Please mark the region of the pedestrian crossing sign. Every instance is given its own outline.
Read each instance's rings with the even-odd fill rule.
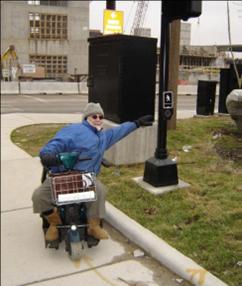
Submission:
[[[166,91],[164,92],[163,93],[163,109],[172,109],[173,107],[173,92],[171,91]]]

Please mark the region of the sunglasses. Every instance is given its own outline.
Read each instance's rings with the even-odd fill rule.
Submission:
[[[104,116],[102,115],[94,115],[90,116],[94,119],[95,119],[99,118],[100,120],[104,119]]]

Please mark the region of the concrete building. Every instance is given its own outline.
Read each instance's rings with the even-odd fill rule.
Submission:
[[[189,46],[191,43],[191,25],[192,24],[188,23],[181,22],[180,35],[180,46]]]
[[[101,31],[96,29],[97,30],[92,29],[90,30],[89,31],[89,37],[92,38],[102,36],[103,34]]]
[[[190,46],[180,46],[180,65],[184,67],[184,68],[203,67],[215,66],[215,61],[218,56],[216,46],[192,46],[188,45]]]
[[[65,79],[71,75],[88,73],[88,44],[87,39],[89,36],[89,1],[50,1],[1,1],[1,56],[10,45],[14,45],[17,53],[18,59],[20,65],[34,63],[45,68],[45,77]]]
[[[151,37],[151,28],[148,28],[141,27],[137,28],[134,28],[134,35],[137,35],[145,37]]]

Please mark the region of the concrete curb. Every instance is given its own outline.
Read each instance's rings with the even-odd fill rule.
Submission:
[[[105,220],[129,239],[139,246],[155,259],[157,260],[169,269],[184,279],[190,282],[194,285],[199,286],[229,286],[223,282],[193,261],[169,245],[164,241],[145,228],[113,206],[110,203],[106,202],[106,215]]]

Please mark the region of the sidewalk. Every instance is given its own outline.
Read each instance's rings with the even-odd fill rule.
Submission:
[[[53,253],[44,250],[44,245],[40,219],[32,214],[32,209],[30,200],[33,189],[39,185],[41,170],[41,165],[38,158],[33,158],[11,142],[10,137],[11,131],[18,127],[31,124],[44,123],[60,123],[76,122],[80,121],[82,115],[74,114],[7,114],[1,116],[2,120],[2,127],[1,131],[2,145],[1,153],[2,181],[1,185],[2,193],[1,207],[2,209],[2,256],[5,261],[2,267],[2,285],[6,286],[11,285],[32,285],[26,281],[40,281],[41,285],[66,285],[70,283],[61,278],[74,272],[73,265],[66,264],[66,259],[62,259],[66,254],[63,249]],[[173,272],[195,285],[200,286],[223,286],[227,285],[190,259],[177,251],[166,243],[118,210],[108,203],[106,203],[106,208],[107,212],[106,219],[109,223],[153,257],[168,268]],[[102,242],[102,248],[99,248],[99,255],[94,248],[89,251],[93,256],[98,255],[94,260],[97,265],[109,264],[114,252],[116,256],[123,254],[118,244],[111,240]],[[47,282],[41,282],[46,277],[54,275],[58,273],[56,284],[51,284]],[[178,112],[178,118],[191,117],[195,113],[188,111],[183,112]],[[137,268],[143,281],[149,279],[148,274],[143,270]],[[86,260],[86,264],[79,265],[80,269],[78,272],[81,272],[92,264],[90,261]],[[52,255],[52,264],[46,264],[41,262],[46,261]],[[40,234],[30,238],[29,232],[30,226],[33,233]],[[115,284],[97,282],[96,286],[103,285],[113,285]],[[32,254],[29,248],[29,242],[31,244]],[[19,218],[16,217],[16,211],[18,211]],[[89,277],[86,276],[87,286]],[[38,246],[43,244],[43,249]],[[114,285],[126,285],[120,283]],[[27,276],[29,279],[23,278]]]

